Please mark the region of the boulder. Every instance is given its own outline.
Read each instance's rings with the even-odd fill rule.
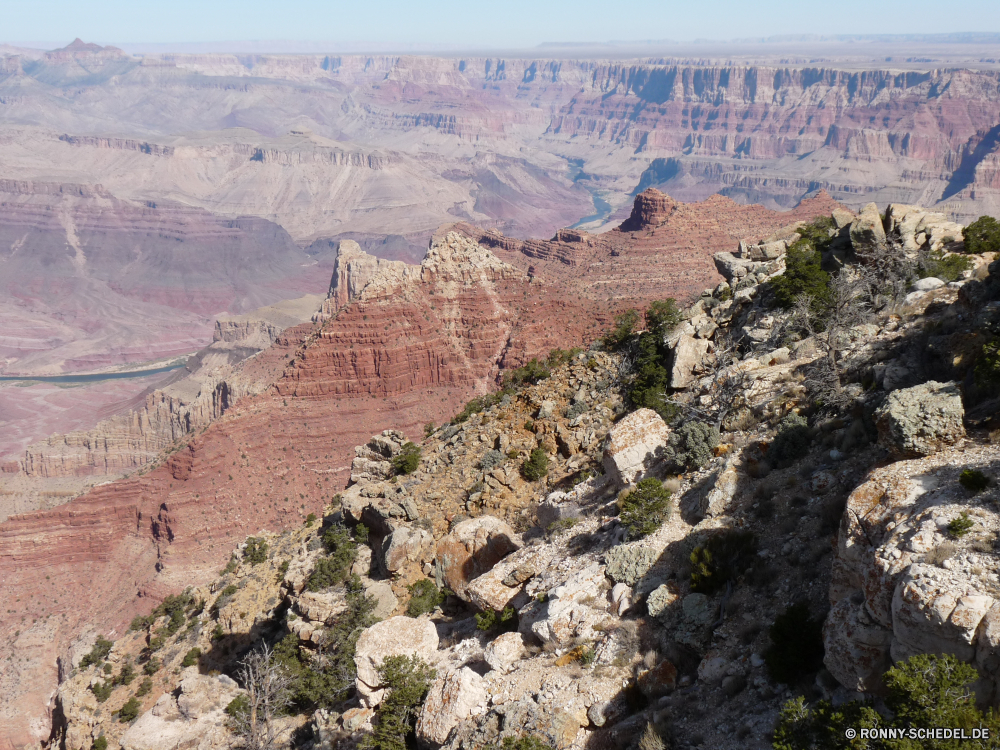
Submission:
[[[562,584],[547,591],[547,598],[536,616],[523,619],[518,623],[522,633],[526,628],[543,642],[558,645],[567,645],[580,640],[597,640],[597,632],[610,618],[608,613],[599,608],[596,596],[605,577],[603,568],[595,563],[575,573]]]
[[[501,611],[508,606],[521,607],[528,601],[523,589],[528,581],[547,567],[556,551],[555,545],[544,544],[525,547],[514,552],[499,562],[490,570],[473,580],[467,587],[468,600],[481,610],[491,609]]]
[[[696,379],[695,370],[700,367],[711,345],[707,339],[694,337],[689,335],[681,335],[673,346],[670,388],[678,389],[687,387]]]
[[[647,610],[650,616],[655,617],[660,617],[665,614],[670,606],[679,599],[678,595],[672,591],[666,584],[660,586],[650,593],[647,599]]]
[[[733,462],[728,462],[717,477],[711,489],[703,496],[699,508],[703,516],[715,517],[724,514],[735,496],[739,485],[740,477]]]
[[[925,292],[940,288],[945,286],[945,282],[939,278],[933,277],[918,279],[912,285],[912,290],[918,292]]]
[[[391,615],[398,605],[398,599],[395,595],[390,584],[386,581],[374,581],[368,580],[363,582],[365,594],[374,598],[377,603],[373,612],[374,616],[380,619],[384,619]]]
[[[398,572],[405,564],[429,560],[432,556],[433,537],[427,530],[406,525],[400,525],[384,538],[381,547],[381,559],[384,569],[389,573]]]
[[[609,433],[603,455],[603,464],[607,475],[620,485],[630,485],[645,474],[651,464],[661,454],[667,443],[670,431],[663,419],[653,410],[644,408],[631,413],[612,427]]]
[[[429,662],[433,659],[439,640],[435,624],[425,617],[417,618],[398,616],[375,624],[362,632],[357,642],[355,653],[355,661],[357,669],[356,686],[362,701],[368,709],[379,705],[386,691],[380,684],[378,668],[386,657],[398,655],[415,655]]]
[[[930,381],[915,387],[897,390],[890,394],[883,405],[874,413],[881,445],[898,457],[915,457],[929,455],[955,443],[966,435],[963,424],[964,412],[958,384]]]
[[[520,538],[506,522],[492,516],[483,516],[459,522],[448,535],[441,539],[437,547],[436,565],[439,585],[448,588],[465,601],[469,601],[467,591],[468,584],[477,577],[490,570],[501,560],[522,546]]]
[[[224,675],[212,676],[199,674],[195,666],[184,671],[178,692],[164,693],[152,708],[137,719],[122,735],[120,743],[123,750],[173,750],[177,748],[189,748],[193,750],[208,750],[227,746],[231,736],[227,727],[228,719],[224,709],[241,692],[236,682]]]
[[[706,626],[712,623],[715,619],[717,612],[717,608],[712,601],[707,595],[699,593],[692,593],[684,597],[682,601],[682,612],[685,620],[695,626]]]
[[[500,673],[507,673],[524,656],[525,652],[524,640],[522,634],[518,632],[509,632],[499,636],[488,645],[484,652],[484,658],[491,669]]]
[[[675,665],[667,660],[663,660],[656,666],[639,674],[637,682],[640,691],[648,698],[655,699],[671,693],[677,688],[678,671]]]
[[[607,575],[617,583],[635,586],[648,572],[659,559],[661,551],[638,543],[617,545],[607,552],[605,556]]]
[[[892,637],[892,632],[881,626],[870,617],[863,603],[856,604],[849,598],[844,598],[834,605],[825,621],[823,630],[824,646],[824,665],[839,683],[851,690],[862,692],[876,692],[882,687],[882,676],[890,664],[889,654]]]
[[[416,727],[417,738],[422,743],[432,745],[444,744],[453,728],[459,723],[470,716],[477,707],[486,705],[487,695],[483,677],[467,667],[462,667],[437,678],[432,684],[424,701]]]
[[[735,280],[745,277],[754,263],[748,259],[738,258],[733,254],[729,252],[718,252],[713,257],[716,267],[719,272],[727,281],[731,283]]]
[[[729,667],[729,663],[724,657],[718,656],[712,656],[710,651],[702,660],[697,669],[697,675],[699,680],[709,685],[715,685],[721,682],[726,675]]]
[[[886,244],[886,236],[881,216],[875,203],[869,203],[864,207],[850,226],[850,237],[855,252],[862,255],[873,252],[878,249],[884,248]]]
[[[336,591],[327,591],[323,592],[303,592],[296,601],[296,608],[300,615],[312,622],[331,624],[335,617],[346,610],[346,601],[342,592]]]

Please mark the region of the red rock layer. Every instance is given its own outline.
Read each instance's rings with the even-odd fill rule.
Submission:
[[[518,240],[465,224],[458,224],[454,227],[489,248],[506,261],[564,285],[570,296],[621,306],[632,300],[648,300],[672,296],[683,301],[722,280],[711,259],[714,253],[733,250],[741,239],[758,240],[791,223],[830,213],[839,204],[824,192],[803,201],[790,212],[774,211],[758,205],[741,205],[717,194],[702,202],[690,204],[677,202],[656,189],[648,189],[636,197],[631,215],[618,228],[603,234],[593,235],[575,230],[562,230],[551,240]]]

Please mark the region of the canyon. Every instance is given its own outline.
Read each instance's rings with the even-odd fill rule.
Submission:
[[[131,55],[117,49],[79,43],[51,52],[0,50],[0,374],[30,380],[0,383],[0,585],[7,601],[0,623],[0,750],[39,746],[52,732],[55,688],[99,633],[114,636],[166,595],[211,581],[246,535],[298,526],[340,492],[351,474],[351,450],[385,428],[416,440],[429,424],[449,420],[472,398],[494,391],[505,372],[558,348],[590,345],[624,310],[671,296],[686,305],[722,280],[713,258],[792,224],[870,203],[917,202],[965,223],[982,213],[1000,213],[1000,74],[992,66],[858,65],[658,59],[629,60],[373,55]],[[63,387],[30,381],[31,376],[114,372],[184,358],[188,365],[170,374]]]
[[[49,699],[62,665],[97,632],[117,633],[148,601],[215,574],[236,542],[261,528],[283,529],[318,511],[342,487],[350,472],[349,450],[379,429],[394,428],[416,439],[425,424],[452,417],[470,397],[492,390],[500,372],[556,348],[589,343],[626,307],[712,285],[719,279],[710,259],[716,243],[729,238],[719,226],[728,216],[735,224],[724,231],[773,231],[788,221],[788,213],[737,205],[722,197],[692,206],[682,206],[651,189],[638,197],[626,228],[590,238],[584,233],[571,233],[578,242],[532,242],[493,251],[469,237],[471,226],[438,233],[420,266],[378,260],[349,245],[337,262],[332,291],[315,320],[286,328],[269,347],[236,367],[272,374],[272,386],[263,375],[255,389],[198,423],[193,432],[162,437],[176,441],[160,458],[140,450],[141,424],[176,424],[167,399],[155,400],[134,416],[113,423],[126,426],[126,439],[54,440],[30,450],[15,479],[34,472],[54,477],[64,466],[72,476],[81,467],[111,466],[109,458],[129,454],[139,469],[130,476],[98,486],[57,507],[12,515],[0,525],[0,581],[11,603],[0,619],[4,653],[16,655],[2,677],[5,693],[14,697],[0,717],[0,734],[14,738],[13,745],[44,739]],[[701,228],[705,243],[665,274],[653,248],[679,242],[678,227]],[[837,205],[822,196],[798,208],[795,217],[810,218]],[[569,279],[547,278],[547,270],[571,269]],[[621,277],[630,281],[610,295],[607,288]],[[576,265],[557,258],[578,253]],[[218,384],[210,400],[195,403],[217,404]],[[590,294],[574,293],[574,282]]]

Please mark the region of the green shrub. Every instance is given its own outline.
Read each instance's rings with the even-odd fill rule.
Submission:
[[[185,668],[197,665],[202,653],[200,648],[194,647],[189,650],[185,655],[181,663],[181,667]]]
[[[278,568],[277,573],[276,580],[279,582],[283,581],[290,567],[290,560],[286,560],[288,559],[282,561]]]
[[[662,339],[672,331],[683,319],[682,312],[678,309],[674,298],[668,298],[661,301],[655,301],[650,304],[645,313],[646,329]]]
[[[156,619],[168,614],[170,619],[166,627],[166,633],[171,636],[178,631],[185,621],[185,612],[193,606],[197,606],[191,593],[186,591],[181,594],[168,596],[146,617],[138,616],[133,619],[130,625],[130,629],[135,631],[148,628]]]
[[[934,277],[946,282],[956,281],[960,279],[962,272],[972,269],[974,264],[970,258],[959,254],[945,255],[939,251],[923,256],[918,263],[918,274],[920,278]]]
[[[424,434],[425,438],[429,438],[434,432],[436,428],[433,422],[427,422],[424,426]]]
[[[314,525],[317,519],[316,515],[313,513],[309,513],[305,520],[305,526],[308,528],[312,528]]]
[[[500,612],[490,609],[475,615],[478,630],[490,632],[506,632],[516,630],[518,625],[517,613],[513,606],[507,606]]]
[[[764,654],[765,663],[771,678],[778,683],[793,684],[804,677],[817,671],[822,667],[824,651],[822,636],[822,621],[811,616],[807,605],[801,603],[790,606],[776,618],[769,632],[771,644]]]
[[[545,451],[541,448],[535,448],[531,452],[528,458],[521,464],[520,471],[523,478],[529,481],[535,481],[544,477],[548,474],[549,460]]]
[[[1000,252],[1000,222],[989,216],[981,216],[965,228],[963,232],[966,253],[980,254],[987,252]]]
[[[372,732],[362,740],[360,747],[366,750],[406,750],[414,739],[414,729],[418,713],[437,672],[417,656],[389,656],[384,659],[378,669],[380,684],[385,685],[389,691],[376,710],[376,721]]]
[[[961,472],[959,479],[960,484],[966,489],[974,493],[982,492],[988,486],[990,479],[980,471],[973,469],[966,469]]]
[[[637,310],[630,309],[618,315],[615,319],[614,326],[603,337],[602,342],[606,349],[613,351],[619,350],[625,346],[631,338],[639,319],[639,314]]]
[[[346,527],[341,524],[334,524],[323,534],[322,541],[328,556],[319,559],[306,584],[309,591],[321,591],[344,582],[349,576],[351,568],[357,557],[357,543],[351,539],[350,533]],[[359,525],[358,529],[363,528],[367,531],[367,527]]]
[[[136,692],[136,696],[141,697],[149,694],[152,690],[152,683],[151,678],[147,677],[142,680]]]
[[[219,575],[227,575],[233,573],[236,569],[238,565],[238,561],[234,555],[232,555],[224,568]]]
[[[421,456],[421,448],[412,442],[408,441],[402,447],[401,452],[391,459],[394,474],[399,475],[407,475],[413,473],[418,468]]]
[[[250,711],[250,703],[248,697],[244,694],[240,694],[230,701],[225,708],[225,713],[231,717],[236,718]]]
[[[97,664],[105,660],[109,654],[114,644],[99,634],[90,652],[83,657],[79,664],[79,669],[85,669],[93,664]]]
[[[489,472],[504,462],[504,456],[499,450],[491,449],[486,451],[480,461],[480,468],[485,472]]]
[[[325,632],[325,639],[317,656],[313,656],[299,647],[299,639],[295,633],[290,633],[274,647],[274,657],[287,671],[292,681],[292,704],[302,711],[320,707],[330,708],[348,697],[354,688],[356,672],[354,657],[357,639],[363,631],[377,621],[373,614],[376,604],[375,599],[365,593],[363,585],[356,575],[346,581],[346,609]]]
[[[807,294],[813,299],[813,313],[822,318],[831,305],[832,295],[830,286],[831,276],[821,268],[822,256],[812,240],[804,238],[795,242],[788,250],[785,257],[786,268],[784,273],[772,279],[770,285],[778,304],[785,309],[791,309],[800,295]]]
[[[123,685],[128,686],[135,679],[136,673],[133,664],[127,659],[123,664],[117,676],[114,681],[116,685]]]
[[[145,675],[152,676],[160,669],[161,661],[155,657],[151,657],[146,663],[143,668],[143,672]]]
[[[869,702],[852,701],[835,708],[829,701],[820,701],[812,707],[807,707],[802,697],[788,701],[782,709],[773,738],[773,750],[818,750],[822,748],[871,748],[875,750],[955,750],[966,747],[976,747],[977,743],[958,740],[902,740],[880,743],[858,740],[859,744],[844,741],[845,731],[875,728],[945,727],[965,729],[969,735],[972,729],[989,728],[991,740],[1000,734],[1000,722],[992,709],[984,715],[976,708],[974,694],[968,689],[979,677],[974,667],[960,661],[953,655],[934,655],[920,654],[895,665],[886,672],[885,680],[889,693],[885,700],[888,713],[882,716]],[[978,746],[993,747],[992,742]]]
[[[671,493],[665,488],[660,480],[651,477],[639,481],[635,488],[622,497],[619,502],[619,519],[626,529],[630,539],[641,538],[654,532],[669,519],[671,512]]]
[[[692,471],[700,468],[709,462],[714,456],[714,449],[719,443],[720,435],[718,429],[711,425],[698,421],[689,421],[684,423],[670,435],[666,452],[667,457],[681,470]]]
[[[955,538],[959,538],[965,535],[975,526],[975,522],[970,519],[967,512],[963,511],[960,516],[950,521],[947,528],[949,535]]]
[[[266,562],[268,550],[268,545],[262,538],[254,537],[249,537],[246,541],[246,546],[243,552],[243,560],[253,566]]]
[[[1000,338],[996,338],[983,345],[981,353],[974,366],[974,375],[977,385],[984,388],[1000,386]]]
[[[752,533],[745,530],[728,529],[714,534],[706,540],[705,544],[695,548],[689,557],[692,568],[691,577],[691,591],[710,594],[724,587],[727,582],[734,581],[742,571],[746,569],[753,560],[757,550],[757,541]]]
[[[808,454],[812,440],[812,435],[805,418],[793,413],[786,416],[780,424],[778,432],[768,449],[767,456],[769,463],[776,466],[787,466],[804,457]]]
[[[585,413],[590,409],[585,401],[580,401],[571,405],[567,410],[566,416],[568,420],[573,420]]]
[[[424,614],[431,612],[445,600],[445,596],[430,579],[422,579],[407,587],[411,596],[407,610],[407,615],[411,617],[418,617]]]
[[[369,540],[369,530],[367,526],[359,522],[354,529],[354,541],[358,544],[368,544]]]
[[[92,750],[107,750],[108,746],[108,742],[107,738],[103,734],[93,741],[92,746]]]
[[[109,674],[110,675],[113,671],[113,667],[110,662],[103,664],[102,670],[105,674]]]
[[[504,397],[510,393],[511,390],[506,389],[490,394],[474,398],[467,403],[459,414],[452,418],[451,424],[456,425],[467,421],[472,415],[486,410],[498,404]]]
[[[534,735],[525,735],[517,738],[507,737],[503,740],[502,750],[555,750],[548,744],[539,737]]]
[[[504,377],[504,384],[515,387],[527,384],[535,384],[551,376],[551,371],[546,363],[540,362],[536,357],[523,365],[506,373]]]
[[[672,420],[676,409],[666,398],[669,390],[670,374],[667,368],[668,356],[667,349],[661,337],[649,332],[643,332],[636,341],[635,374],[630,384],[628,399],[632,409],[647,408],[654,410],[666,420]]]
[[[118,720],[122,723],[127,723],[133,721],[138,717],[141,706],[140,702],[133,696],[118,710]]]
[[[113,690],[114,684],[110,681],[91,684],[90,689],[99,703],[105,702],[110,696]]]

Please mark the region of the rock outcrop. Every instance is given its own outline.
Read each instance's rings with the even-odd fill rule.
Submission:
[[[355,654],[357,669],[356,687],[365,705],[370,708],[379,705],[385,694],[385,687],[379,678],[379,669],[384,659],[390,656],[418,656],[426,662],[431,661],[438,646],[438,635],[434,623],[424,618],[417,619],[402,616],[391,618],[378,623],[365,630],[358,639]]]
[[[608,440],[605,448],[603,462],[605,471],[620,487],[632,484],[652,469],[653,465],[662,457],[662,451],[666,447],[670,431],[663,419],[651,409],[638,409],[616,424],[609,434]]]
[[[893,391],[875,414],[880,443],[898,457],[913,457],[929,455],[954,444],[965,436],[964,415],[961,394],[957,384],[930,381],[918,386]]]

